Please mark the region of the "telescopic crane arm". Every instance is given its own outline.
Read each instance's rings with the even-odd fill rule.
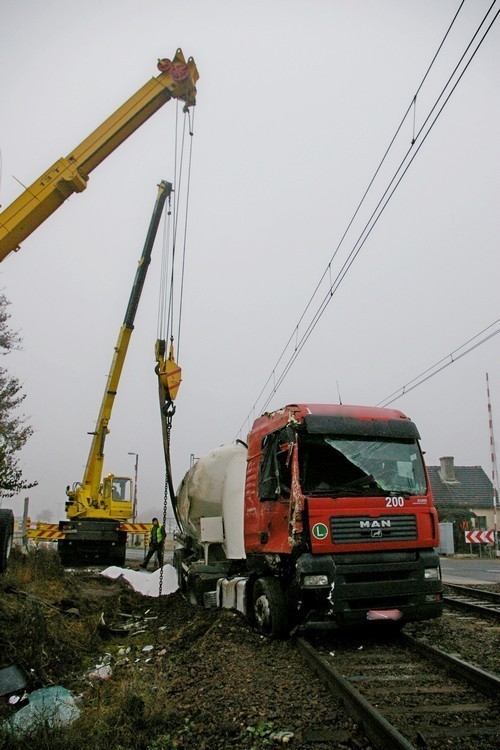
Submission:
[[[104,457],[104,442],[109,431],[108,426],[121,374],[132,332],[136,313],[151,257],[152,250],[165,202],[172,192],[172,184],[162,181],[158,187],[158,192],[146,239],[133,284],[122,326],[120,330],[97,421],[82,483],[72,490],[67,490],[67,513],[70,517],[75,515],[99,513],[103,510],[103,500],[100,496],[100,489]]]
[[[21,242],[45,221],[71,194],[82,191],[86,188],[90,173],[111,153],[168,101],[173,98],[185,101],[185,109],[195,104],[198,73],[194,60],[190,57],[187,62],[179,48],[173,60],[163,59],[158,62],[159,75],[149,81],[66,157],[59,160],[0,214],[0,262],[11,252],[18,249]]]

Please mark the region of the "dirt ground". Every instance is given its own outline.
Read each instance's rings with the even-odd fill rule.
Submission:
[[[331,696],[301,660],[294,640],[270,640],[256,633],[238,613],[194,608],[178,592],[157,599],[139,595],[122,579],[108,579],[96,572],[65,572],[54,562],[46,563],[46,576],[40,573],[40,559],[30,572],[23,563],[0,583],[0,668],[17,664],[30,675],[30,689],[57,684],[67,687],[77,697],[82,717],[62,733],[60,746],[70,750],[90,743],[97,750],[166,750],[173,748],[228,750],[289,747],[299,750],[364,749],[370,747],[361,730],[347,714],[341,701]],[[439,620],[407,626],[405,630],[492,671],[499,672],[499,627],[481,620],[446,614]],[[36,736],[11,748],[45,747]],[[47,747],[58,750],[57,738],[52,737]],[[3,716],[15,710],[3,703]]]
[[[16,663],[31,675],[30,689],[60,683],[77,696],[82,718],[68,729],[66,747],[71,749],[75,730],[80,733],[80,743],[93,724],[92,744],[96,748],[110,748],[108,726],[113,726],[114,750],[164,750],[175,747],[200,750],[277,747],[289,745],[297,750],[369,747],[341,704],[310,673],[298,653],[293,640],[273,641],[254,632],[237,612],[196,609],[178,593],[152,599],[138,594],[122,579],[108,579],[94,572],[60,572],[61,581],[46,580],[42,591],[30,581],[14,585],[6,580],[0,599],[0,637],[6,644],[0,656],[0,668]],[[27,623],[16,630],[21,640],[13,638],[13,620]],[[41,744],[33,737],[33,746],[40,750]],[[24,740],[24,750],[31,746]]]

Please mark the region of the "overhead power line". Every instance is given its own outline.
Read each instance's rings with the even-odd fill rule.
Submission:
[[[500,318],[492,323],[449,354],[444,357],[404,385],[379,402],[377,406],[386,407],[416,388],[437,374],[494,337],[500,333]],[[498,326],[495,330],[491,330],[494,326]]]
[[[240,436],[258,409],[259,413],[266,409],[292,367],[327,307],[364,245],[427,138],[500,13],[498,10],[479,39],[481,33],[497,0],[493,1],[427,114],[419,130],[415,134],[415,125],[410,146],[403,157],[339,270],[332,281],[332,265],[343,243],[370,191],[410,112],[415,110],[417,97],[437,58],[464,3],[461,3],[420,83],[418,88],[363,195],[327,266],[308,301],[295,327],[238,433]],[[323,285],[327,278],[327,289],[317,306],[304,331],[299,334],[300,329],[320,289]]]

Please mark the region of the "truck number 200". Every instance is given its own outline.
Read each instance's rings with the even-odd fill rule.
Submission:
[[[386,497],[386,507],[390,508],[391,507],[403,507],[404,505],[404,498],[400,496],[398,497],[395,496],[391,497]]]

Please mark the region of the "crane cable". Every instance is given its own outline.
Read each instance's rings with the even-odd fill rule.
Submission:
[[[173,334],[175,314],[174,292],[176,280],[175,260],[181,201],[179,197],[181,193],[184,161],[184,155],[187,121],[189,125],[190,146],[189,150],[183,231],[182,265],[181,263],[179,301],[177,313],[177,359],[179,355],[183,300],[186,251],[192,156],[192,148],[194,129],[194,112],[192,121],[189,109],[186,113],[180,150],[181,156],[178,166],[177,161],[179,148],[178,139],[178,105],[177,112],[175,134],[175,152],[174,183],[176,190],[174,194],[173,227],[165,220],[164,227],[158,315],[158,339],[169,340],[173,346],[174,338]],[[168,502],[169,495],[176,523],[179,527],[176,496],[173,481],[171,463],[171,437],[172,419],[175,412],[173,401],[169,399],[163,407],[162,423],[164,434],[165,475],[162,524],[165,534]],[[163,580],[163,567],[161,565],[159,583],[159,598],[162,594]],[[170,228],[172,232],[172,243],[170,249]]]
[[[413,134],[411,146],[403,158],[366,224],[333,282],[332,281],[300,340],[298,340],[299,328],[323,281],[331,272],[331,265],[337,254],[392,146],[404,122],[412,108],[415,110],[417,96],[463,5],[463,1],[454,17],[409,106],[350,221],[337,247],[290,337],[286,343],[271,373],[265,383],[238,433],[241,433],[257,406],[260,399],[273,380],[271,391],[261,410],[265,410],[285,378],[323,314],[326,308],[375,226],[432,129],[496,20],[500,12],[497,11],[454,84],[429,125],[429,121],[485,22],[497,0],[493,0],[484,17],[432,107],[417,134]],[[276,382],[276,371],[295,337],[295,347]],[[422,139],[417,148],[413,149],[415,143],[421,135]],[[427,125],[427,131],[422,134]]]
[[[189,109],[185,117],[182,139],[179,146],[178,141],[178,126],[176,125],[175,163],[174,168],[173,218],[172,227],[164,225],[164,231],[162,257],[162,265],[160,275],[160,290],[158,312],[158,338],[173,340],[175,320],[177,316],[177,353],[179,352],[182,316],[186,252],[192,157],[192,142],[194,118],[194,112],[192,121]],[[188,121],[190,141],[187,170],[183,230],[182,262],[179,281],[177,281],[176,260],[179,227],[182,202],[180,197],[183,186],[186,127]],[[178,282],[179,288],[179,304],[176,310],[174,291]],[[180,149],[180,158],[178,163],[178,153]]]

